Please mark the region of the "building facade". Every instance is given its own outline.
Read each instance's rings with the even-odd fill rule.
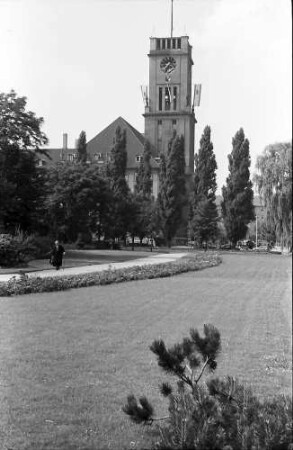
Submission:
[[[145,138],[149,140],[157,156],[162,152],[166,154],[168,148],[168,144],[175,130],[178,135],[183,135],[185,143],[185,152],[186,174],[192,174],[194,171],[194,129],[196,121],[192,101],[192,68],[193,64],[192,55],[192,49],[187,35],[182,37],[162,38],[150,38],[149,67],[149,87],[144,90],[145,106],[144,119],[145,117]]]

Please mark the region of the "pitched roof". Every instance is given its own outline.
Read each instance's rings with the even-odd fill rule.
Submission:
[[[96,160],[95,155],[104,154],[100,161],[102,163],[110,158],[106,157],[109,155],[114,144],[115,133],[118,126],[123,130],[126,130],[127,165],[127,169],[137,169],[140,163],[137,157],[142,155],[144,150],[144,141],[145,143],[144,135],[137,130],[122,117],[119,117],[110,124],[94,137],[87,142],[87,149],[88,159],[93,162]],[[47,148],[46,150],[51,157],[51,160],[46,160],[49,165],[54,164],[61,161],[61,155],[63,155],[63,161],[69,161],[69,155],[76,155],[77,151],[76,148]],[[152,157],[150,162],[153,169],[159,169],[159,162]]]
[[[133,169],[139,167],[139,161],[137,161],[137,156],[142,156],[144,149],[144,144],[145,140],[143,134],[137,130],[124,119],[119,117],[115,120],[87,143],[87,152],[90,158],[93,160],[95,154],[99,153],[103,154],[110,153],[114,143],[115,132],[118,126],[123,130],[125,129],[126,133],[127,159],[127,169]],[[159,166],[157,162],[153,158],[150,165],[154,168],[158,168]]]

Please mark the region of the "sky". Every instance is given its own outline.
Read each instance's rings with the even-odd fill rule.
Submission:
[[[149,37],[170,37],[171,21],[171,0],[0,0],[0,92],[8,92],[13,88],[18,95],[27,97],[27,108],[45,119],[43,129],[49,139],[49,147],[62,147],[62,133],[68,133],[68,143],[71,148],[83,129],[86,133],[88,141],[121,115],[139,131],[144,133],[143,103],[140,86],[148,84],[148,65]],[[250,143],[251,173],[255,172],[256,159],[268,144],[292,140],[292,25],[290,0],[173,0],[173,36],[188,36],[193,49],[193,83],[202,84],[201,103],[195,110],[197,122],[195,130],[195,152],[198,151],[200,138],[206,125],[211,126],[211,136],[218,166],[217,179],[219,194],[228,174],[228,155],[232,149],[232,138],[241,126]]]

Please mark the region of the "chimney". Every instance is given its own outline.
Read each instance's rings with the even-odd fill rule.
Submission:
[[[67,150],[68,146],[68,135],[67,133],[63,133],[63,149],[66,150]]]
[[[63,145],[60,152],[60,160],[63,161],[64,159],[64,150],[67,150],[68,142],[68,137],[67,133],[63,133]]]

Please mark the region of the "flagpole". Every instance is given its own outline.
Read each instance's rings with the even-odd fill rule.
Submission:
[[[173,0],[171,0],[171,39],[173,36]]]

